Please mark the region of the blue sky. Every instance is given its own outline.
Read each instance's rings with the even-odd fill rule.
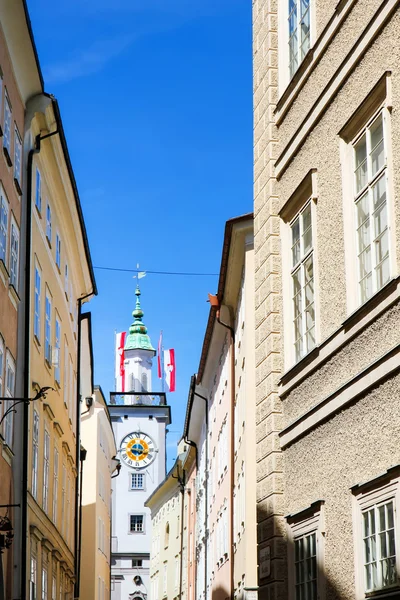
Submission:
[[[134,269],[138,262],[142,270],[207,273],[218,273],[225,220],[252,210],[252,111],[251,0],[56,0],[29,0],[28,4],[47,92],[54,94],[58,99],[83,207],[94,266]],[[144,320],[155,348],[162,328],[165,347],[175,348],[177,367],[177,392],[169,395],[173,420],[168,437],[168,468],[174,459],[176,443],[182,432],[190,376],[197,371],[208,314],[207,293],[216,291],[218,278],[214,276],[182,277],[149,274],[141,283]],[[86,306],[91,310],[94,330],[95,380],[107,395],[114,387],[114,331],[126,330],[132,321],[135,284],[132,274],[94,269],[100,295]],[[161,389],[154,370],[153,390]]]

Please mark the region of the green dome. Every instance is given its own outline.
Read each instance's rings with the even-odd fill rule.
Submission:
[[[137,349],[153,351],[155,355],[156,353],[155,349],[152,346],[150,338],[147,333],[147,327],[142,323],[143,312],[140,303],[140,297],[141,293],[138,285],[135,292],[137,298],[135,310],[131,313],[135,319],[129,329],[129,334],[126,339],[124,350],[135,350]]]

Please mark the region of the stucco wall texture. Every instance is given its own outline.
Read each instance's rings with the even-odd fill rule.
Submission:
[[[352,495],[350,489],[353,485],[373,479],[392,466],[400,463],[400,447],[398,441],[398,424],[400,420],[400,375],[374,389],[356,403],[310,433],[285,451],[285,472],[287,484],[285,490],[285,513],[293,513],[305,508],[316,500],[324,500],[326,533],[325,542],[325,558],[326,576],[328,581],[327,600],[341,598],[349,600],[355,597],[354,558],[352,510]]]

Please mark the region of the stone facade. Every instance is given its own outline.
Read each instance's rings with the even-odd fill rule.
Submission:
[[[398,465],[400,457],[396,442],[398,423],[397,397],[399,384],[398,365],[399,258],[399,175],[396,166],[399,153],[399,57],[395,49],[400,29],[399,2],[343,1],[336,3],[310,1],[310,46],[290,79],[288,75],[287,50],[288,4],[284,2],[254,2],[255,214],[257,399],[258,403],[258,450],[259,594],[261,598],[296,597],[295,590],[303,589],[304,599],[312,598],[317,588],[319,598],[346,599],[398,596],[399,522],[383,519],[375,531],[388,531],[391,542],[390,558],[376,533],[368,535],[366,520],[392,514],[398,504]],[[311,545],[316,575],[305,575],[308,592],[295,569],[295,553]],[[296,304],[296,276],[307,262],[311,269],[303,277],[311,277],[313,291],[306,297],[307,278],[302,280],[300,294],[303,304]],[[295,306],[308,321],[297,338]],[[306,213],[312,230],[302,260]],[[376,541],[378,559],[370,550]],[[373,554],[366,562],[365,547]],[[283,567],[275,570],[274,561]]]

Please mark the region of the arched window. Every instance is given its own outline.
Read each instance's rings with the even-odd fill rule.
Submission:
[[[148,380],[147,375],[146,373],[142,373],[141,380],[142,387],[142,391],[144,392],[148,391]]]
[[[167,548],[169,544],[169,530],[170,530],[169,526],[169,522],[167,522],[165,530],[165,548]]]

